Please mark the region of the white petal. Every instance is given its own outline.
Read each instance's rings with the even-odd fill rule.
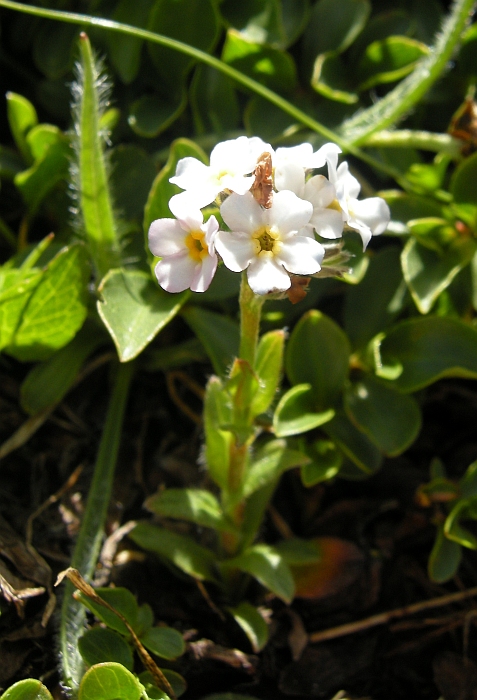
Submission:
[[[155,273],[160,286],[167,291],[173,293],[177,293],[189,288],[195,273],[196,262],[192,260],[187,251],[173,256],[169,256],[158,263],[155,268]]]
[[[209,254],[213,256],[215,249],[215,241],[217,234],[219,230],[219,225],[215,216],[213,214],[204,225],[200,228],[205,232],[205,241],[207,245]]]
[[[220,178],[221,191],[227,189],[237,194],[242,195],[249,191],[255,179],[255,176],[245,177],[242,175],[234,175],[226,174]]]
[[[233,231],[242,231],[251,234],[264,224],[263,215],[263,211],[260,206],[249,192],[243,195],[232,194],[227,198],[221,206],[220,212],[227,226]]]
[[[181,226],[180,222],[174,219],[163,218],[153,221],[150,226],[148,234],[148,242],[151,252],[158,257],[173,255],[187,249],[184,242],[187,233]]]
[[[377,235],[383,232],[388,226],[390,219],[390,210],[385,200],[380,197],[373,197],[362,200],[353,200],[349,202],[349,210],[353,220],[358,220],[370,228],[372,235]]]
[[[302,198],[304,197],[305,183],[305,170],[302,166],[292,163],[284,162],[276,166],[274,173],[274,182],[275,186],[278,191],[285,190],[289,190],[296,194],[297,196]]]
[[[277,291],[284,291],[291,286],[290,278],[281,265],[276,262],[276,259],[265,256],[254,257],[247,270],[248,281],[251,288],[256,294],[263,295]]]
[[[324,208],[329,206],[336,197],[336,191],[334,186],[327,178],[322,175],[316,175],[306,182],[304,190],[304,198],[311,202],[314,207]]]
[[[275,225],[282,236],[298,230],[309,223],[312,214],[313,208],[312,204],[305,200],[300,199],[292,191],[284,190],[275,194],[271,208],[263,212],[263,217],[270,226]]]
[[[194,190],[189,190],[173,195],[169,201],[169,208],[173,213],[173,209],[180,211],[198,209],[204,207],[213,202],[220,190],[220,187],[208,181],[202,183],[199,187]]]
[[[344,195],[348,198],[356,199],[358,197],[361,187],[359,181],[349,172],[349,168],[348,163],[345,161],[340,164],[337,171],[338,181],[343,185],[344,189]]]
[[[194,189],[200,182],[210,178],[210,168],[196,158],[190,157],[186,157],[178,161],[175,176],[169,179],[170,182],[177,185],[185,190]]]
[[[215,255],[205,257],[201,264],[196,264],[196,268],[190,285],[190,289],[195,292],[203,292],[207,290],[211,282],[216,271],[218,260],[216,255]]]
[[[172,197],[169,202],[169,208],[173,214],[181,223],[182,227],[186,230],[199,230],[203,223],[203,215],[196,203],[191,200],[186,195],[185,199],[181,194]]]
[[[320,168],[324,166],[326,162],[330,166],[336,170],[338,159],[338,154],[341,153],[341,149],[334,143],[330,142],[323,145],[319,150],[315,152],[310,160],[310,164],[306,166],[309,168]]]
[[[276,168],[281,168],[283,165],[290,164],[296,165],[302,168],[315,167],[308,164],[313,160],[313,149],[310,143],[304,143],[293,147],[282,147],[277,149],[274,161]]]
[[[341,238],[343,231],[343,217],[341,213],[336,210],[327,208],[323,209],[319,209],[315,209],[311,218],[310,222],[317,234],[324,238],[331,239]]]
[[[322,245],[313,239],[301,236],[293,236],[284,243],[282,248],[278,257],[288,271],[295,274],[306,275],[313,274],[319,271],[321,268],[320,264],[323,259],[325,251]]]
[[[215,246],[216,250],[223,260],[227,268],[235,272],[239,272],[245,269],[253,258],[255,254],[255,247],[250,236],[245,233],[234,233],[219,231],[215,240]]]

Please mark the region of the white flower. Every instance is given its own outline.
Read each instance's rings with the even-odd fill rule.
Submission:
[[[301,176],[306,170],[322,168],[329,161],[337,163],[338,154],[341,153],[341,149],[335,144],[330,142],[325,144],[317,151],[313,153],[313,146],[309,143],[304,143],[294,147],[283,147],[276,150],[273,160],[274,168],[274,178],[275,186],[278,191],[289,189],[298,194],[294,188],[290,186],[290,182],[297,182],[302,180]]]
[[[149,229],[148,237],[150,250],[154,255],[162,258],[155,267],[155,273],[160,286],[168,292],[177,293],[189,288],[195,292],[204,292],[209,286],[216,271],[218,259],[215,253],[215,240],[219,227],[216,217],[212,216],[204,224],[202,213],[198,210],[182,207],[171,200],[169,207],[177,219],[164,218],[153,221]]]
[[[271,146],[262,141],[259,137],[251,137],[242,136],[235,139],[218,143],[211,152],[209,167],[193,157],[182,158],[178,163],[175,176],[169,180],[186,191],[172,197],[173,207],[175,202],[189,202],[199,208],[206,206],[215,200],[216,196],[225,189],[242,195],[249,190],[254,181],[253,171],[261,154],[265,151],[272,151]]]
[[[268,209],[263,209],[249,192],[243,195],[231,194],[221,206],[221,214],[231,232],[218,231],[216,242],[216,249],[229,269],[236,272],[247,269],[248,281],[252,290],[257,294],[262,295],[277,291],[286,291],[291,285],[289,274],[308,275],[314,274],[321,269],[320,264],[324,255],[324,249],[318,242],[307,236],[306,226],[312,214],[312,203],[299,199],[292,191],[284,191],[274,194],[272,206]]]
[[[384,199],[377,197],[368,198],[360,201],[357,198],[360,191],[360,185],[358,181],[349,171],[347,162],[342,163],[336,168],[337,160],[328,159],[329,180],[335,186],[337,199],[342,210],[344,220],[348,226],[358,231],[363,241],[363,249],[365,249],[372,236],[382,233],[388,226],[390,219],[390,210]]]

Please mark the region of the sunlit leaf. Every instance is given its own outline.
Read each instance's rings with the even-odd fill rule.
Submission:
[[[109,662],[96,665],[89,669],[85,674],[81,682],[78,693],[79,700],[139,700],[142,694],[142,686],[132,673],[119,663],[113,662]]]

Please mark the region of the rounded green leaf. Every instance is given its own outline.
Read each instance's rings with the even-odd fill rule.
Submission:
[[[366,377],[360,381],[350,384],[345,393],[345,408],[349,417],[370,439],[379,449],[389,456],[395,456],[401,453],[414,442],[421,428],[421,412],[415,399],[408,395],[401,394],[392,387],[376,380],[371,377]]]
[[[203,345],[212,363],[215,372],[222,377],[226,374],[238,352],[239,342],[239,327],[236,321],[222,314],[196,306],[189,306],[182,311],[183,316]]]
[[[167,694],[162,690],[158,688],[152,675],[149,671],[145,671],[138,675],[140,682],[145,686],[147,697],[151,700],[169,700]],[[176,698],[181,697],[187,689],[187,684],[184,678],[178,673],[169,669],[162,668],[160,669],[173,689]]]
[[[63,77],[72,68],[75,51],[76,38],[79,32],[78,26],[70,24],[58,22],[50,22],[40,25],[35,33],[33,45],[33,59],[37,68],[48,78],[52,80],[56,80]]]
[[[283,395],[277,406],[273,420],[273,426],[275,434],[279,437],[284,437],[303,433],[322,425],[332,419],[335,414],[335,410],[331,409],[320,412],[313,411],[314,403],[314,393],[310,384],[300,384],[295,386]]]
[[[190,95],[190,100],[197,132],[199,134],[212,132],[218,135],[224,135],[240,126],[240,108],[234,85],[231,79],[209,66],[202,65],[197,67],[191,86]]]
[[[135,627],[138,614],[138,604],[133,594],[128,589],[121,587],[116,588],[98,588],[96,593],[104,600],[115,610],[122,615],[132,627]],[[110,628],[124,635],[129,635],[129,630],[125,624],[118,615],[104,606],[88,597],[82,591],[76,594],[78,600],[89,609]]]
[[[154,138],[167,129],[180,115],[186,105],[186,96],[185,92],[177,92],[167,96],[167,98],[157,95],[145,95],[134,102],[131,106],[128,122],[133,131],[140,136],[148,138]]]
[[[258,0],[224,0],[220,6],[221,13],[225,20],[235,29],[239,30],[243,36],[248,39],[265,43],[284,49],[298,38],[307,19],[309,0]]]
[[[371,43],[366,49],[357,69],[357,74],[360,81],[359,90],[367,90],[376,85],[383,83],[393,82],[402,78],[413,70],[417,61],[429,53],[428,47],[424,44],[408,37],[400,36],[393,36]]]
[[[139,700],[142,694],[142,686],[134,675],[121,664],[113,662],[109,662],[99,664],[94,666],[86,672],[81,682],[78,694],[78,700]]]
[[[87,631],[78,641],[78,648],[83,659],[88,666],[92,666],[96,664],[113,661],[118,663],[132,671],[134,663],[131,649],[125,640],[115,631],[105,628],[97,627]]]
[[[442,524],[438,529],[435,541],[428,562],[428,571],[430,579],[438,583],[443,583],[451,579],[456,574],[462,558],[462,550],[459,544],[447,538],[444,533]]]
[[[444,317],[428,317],[408,320],[397,325],[377,339],[375,345],[375,357],[376,373],[383,378],[392,378],[397,389],[407,392],[413,392],[444,377],[464,377],[477,379],[477,329],[456,319]]]
[[[451,179],[450,190],[454,198],[455,202],[474,205],[477,205],[477,153],[475,153],[462,161],[455,170]]]
[[[293,330],[287,347],[285,363],[287,375],[292,385],[309,383],[312,387],[314,408],[318,412],[331,408],[337,399],[348,375],[349,367],[350,347],[348,339],[336,323],[319,311],[311,310],[304,315]]]
[[[318,56],[315,62],[311,83],[313,89],[325,97],[329,99],[348,104],[355,104],[359,99],[358,95],[353,89],[349,71],[338,54],[334,52],[328,52]]]
[[[109,59],[123,82],[128,85],[135,79],[139,71],[143,39],[134,36],[126,35],[116,32],[105,32],[105,38],[109,47]],[[146,27],[153,0],[121,0],[117,3],[112,16],[113,20],[142,28]]]
[[[187,298],[187,293],[177,294],[169,294],[158,287],[147,273],[130,269],[116,269],[110,271],[103,280],[99,288],[101,299],[97,303],[98,312],[114,342],[121,362],[126,362],[135,358],[172,319],[177,313]]]
[[[156,176],[157,169],[151,156],[142,149],[132,145],[122,144],[113,150],[111,155],[112,169],[111,177],[115,199],[123,214],[126,219],[133,219],[142,223],[144,208],[153,182]]]
[[[1,700],[52,700],[52,697],[49,691],[39,680],[30,679],[26,679],[17,682],[8,688],[1,696]]]
[[[146,631],[141,637],[141,641],[145,647],[158,656],[162,658],[171,660],[175,659],[183,654],[185,650],[185,644],[182,635],[176,630],[170,627],[165,626],[163,627],[153,627]]]
[[[371,442],[367,436],[351,422],[345,413],[340,412],[322,429],[327,433],[355,467],[346,471],[346,461],[340,469],[340,476],[344,475],[350,478],[356,478],[356,466],[362,473],[369,474],[373,474],[380,468],[382,461],[382,454],[375,444]]]
[[[31,129],[38,124],[38,119],[36,111],[31,102],[21,95],[11,92],[6,93],[7,107],[7,113],[10,129],[16,145],[27,163],[31,163],[32,159],[31,152],[26,140],[26,136]]]
[[[322,482],[333,478],[339,473],[343,460],[343,454],[332,440],[320,439],[306,447],[306,453],[310,458],[310,463],[301,466],[301,478],[302,482],[306,487],[310,487]]]

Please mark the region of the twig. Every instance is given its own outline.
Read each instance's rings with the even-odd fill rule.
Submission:
[[[362,620],[337,626],[336,627],[311,633],[308,638],[310,643],[315,643],[336,638],[368,629],[377,626],[385,624],[394,619],[401,618],[418,613],[422,611],[455,603],[477,595],[477,586],[467,590],[435,598],[374,615]]]

